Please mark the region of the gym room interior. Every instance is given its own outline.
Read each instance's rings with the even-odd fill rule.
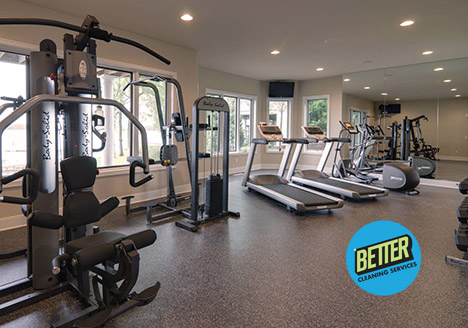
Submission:
[[[0,326],[5,327],[370,327],[466,327],[468,299],[468,43],[467,0],[404,0],[179,1],[1,0],[0,23]]]

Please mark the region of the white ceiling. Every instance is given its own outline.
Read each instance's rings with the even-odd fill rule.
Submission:
[[[468,33],[468,0],[262,0],[133,0],[24,0],[30,3],[56,10],[83,19],[87,13],[96,16],[105,28],[116,27],[181,46],[197,50],[200,65],[206,67],[260,80],[300,80],[339,75],[345,73],[468,56],[468,44],[466,40]],[[194,15],[194,20],[188,24],[178,19],[185,11]],[[406,19],[412,19],[416,22],[412,27],[402,28],[398,24]],[[428,49],[435,50],[432,56],[422,56],[421,52]],[[325,44],[325,39],[340,39],[339,43]],[[269,55],[272,49],[279,49],[282,53],[277,56]],[[325,67],[324,72],[315,72],[316,67]],[[362,63],[371,59],[372,63]]]
[[[406,66],[345,74],[342,78],[351,80],[348,82],[343,82],[343,92],[349,94],[373,101],[394,101],[397,96],[401,101],[429,99],[445,99],[454,98],[457,93],[463,97],[468,97],[468,58],[459,59]],[[434,69],[440,67],[445,69],[436,73]],[[449,90],[453,88],[457,88],[456,93]],[[383,92],[388,93],[385,97],[380,94]],[[367,91],[363,88],[367,86],[371,87]],[[445,80],[451,80],[451,82],[442,82]]]

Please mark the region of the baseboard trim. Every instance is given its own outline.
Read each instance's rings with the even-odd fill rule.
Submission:
[[[438,158],[441,160],[458,161],[468,161],[468,158],[467,157],[463,157],[447,156],[440,156],[439,154]]]

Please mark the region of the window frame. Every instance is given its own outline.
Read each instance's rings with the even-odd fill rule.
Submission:
[[[219,96],[224,99],[225,96],[229,97],[236,98],[236,129],[239,130],[240,114],[240,99],[246,99],[251,101],[250,116],[249,142],[249,145],[247,149],[243,151],[240,150],[240,133],[236,133],[236,146],[234,151],[229,152],[230,155],[241,154],[246,154],[249,152],[251,140],[255,137],[255,130],[253,127],[256,120],[256,109],[258,96],[252,95],[244,94],[207,88],[205,90],[205,95],[214,95]]]
[[[288,129],[285,134],[282,130],[284,138],[288,138],[292,137],[290,136],[292,129],[292,111],[294,98],[277,98],[267,97],[266,108],[266,123],[269,124],[270,105],[270,101],[286,101],[288,104],[287,114],[286,116],[288,121],[287,124],[287,129]],[[280,144],[279,146],[270,147],[266,147],[266,152],[269,153],[276,153],[280,152],[281,153],[285,150],[285,146]]]
[[[26,83],[25,88],[25,98],[26,100],[30,98],[30,76],[29,72],[30,66],[30,53],[26,50],[20,50],[22,49],[15,46],[8,46],[0,44],[0,52],[7,53],[14,55],[20,56],[24,56],[25,58],[24,64],[25,68],[25,79]],[[25,135],[26,141],[26,157],[25,168],[28,164],[29,160],[27,153],[27,149],[29,142],[27,134]],[[28,124],[28,114],[24,114],[21,116],[26,115],[25,119],[26,121],[26,127]],[[5,112],[11,111],[12,112],[11,108],[1,114],[5,117],[9,115],[5,115]],[[7,166],[2,165],[2,170],[9,172],[4,168]],[[3,145],[0,145],[0,150],[3,151],[4,149]],[[16,182],[12,182],[12,186],[16,186]],[[0,177],[3,176],[4,172],[0,172]],[[6,95],[14,97],[17,95]],[[3,156],[2,159],[5,160],[5,156]],[[16,123],[12,123],[11,126],[15,124]],[[8,128],[3,131],[5,132]]]
[[[327,130],[325,135],[328,139],[330,132],[330,97],[329,93],[324,95],[320,95],[304,96],[303,99],[303,125],[306,126],[308,125],[308,105],[310,100],[315,100],[326,99],[327,101]],[[312,149],[308,149],[308,147],[304,147],[304,152],[308,154],[317,155],[321,155],[323,152],[323,150]],[[302,135],[305,136],[305,133],[302,131]],[[302,126],[301,129],[302,130]]]
[[[139,74],[152,76],[156,74],[177,79],[177,74],[176,72],[139,65],[101,57],[97,57],[97,68],[123,71],[131,74],[131,80],[139,79]],[[30,53],[37,50],[37,44],[33,44],[0,38],[0,51],[12,53],[25,56],[29,59]],[[106,166],[100,167],[102,176],[112,176],[127,175],[130,163],[110,166]],[[175,104],[177,97],[175,87],[171,84],[166,84],[171,87],[166,87],[166,99],[168,110],[169,116],[174,112]],[[130,152],[133,156],[138,154],[138,148],[140,136],[138,128],[132,127],[130,135],[131,144],[130,147]],[[137,86],[131,88],[131,103],[130,108],[126,108],[138,119],[138,100],[135,96]],[[165,166],[153,165],[150,168],[150,172],[166,170]],[[28,100],[30,96],[29,91],[29,74],[27,74],[26,88]],[[58,46],[57,53],[59,59],[62,58],[63,48]],[[10,187],[17,187],[18,186],[15,181]],[[29,67],[29,60],[25,64]]]

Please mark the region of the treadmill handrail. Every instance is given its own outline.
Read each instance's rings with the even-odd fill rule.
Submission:
[[[3,132],[15,121],[24,114],[33,110],[37,105],[45,102],[64,103],[74,103],[89,104],[111,106],[115,107],[121,111],[137,128],[140,132],[141,136],[143,164],[145,165],[144,171],[145,175],[149,173],[149,166],[148,147],[147,134],[144,127],[133,114],[126,109],[124,105],[114,100],[99,98],[90,98],[74,96],[60,95],[41,94],[31,98],[25,102],[0,122],[0,179],[2,175],[2,142]],[[0,112],[12,105],[8,103],[0,106]]]

